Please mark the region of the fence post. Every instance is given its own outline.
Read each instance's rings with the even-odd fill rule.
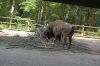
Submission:
[[[29,30],[29,26],[30,24],[28,20],[27,19],[26,24],[27,30]]]
[[[82,25],[81,36],[84,36],[84,25]]]
[[[11,29],[12,17],[11,15],[9,25],[9,29]]]

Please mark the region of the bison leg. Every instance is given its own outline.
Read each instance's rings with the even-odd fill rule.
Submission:
[[[56,39],[58,42],[60,47],[60,45],[61,37],[59,36],[57,36]]]
[[[57,36],[55,36],[54,43],[58,43],[60,47],[60,38]]]
[[[72,36],[69,36],[69,44],[68,48],[69,50],[72,42]]]
[[[65,36],[64,35],[62,39],[63,41],[63,49],[66,44],[67,46],[67,37]]]

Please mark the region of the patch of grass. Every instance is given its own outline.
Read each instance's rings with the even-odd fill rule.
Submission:
[[[30,27],[26,25],[16,24],[18,25],[13,24],[12,26],[11,24],[11,28],[14,30],[34,30],[34,25],[32,28],[30,25]],[[9,25],[5,23],[6,24],[0,24],[0,27],[3,28],[9,28]]]
[[[93,32],[87,31],[83,33],[84,35],[82,36],[86,36],[95,37],[99,37],[100,39],[100,33],[98,32]],[[74,34],[77,36],[81,36],[81,33],[79,32]]]

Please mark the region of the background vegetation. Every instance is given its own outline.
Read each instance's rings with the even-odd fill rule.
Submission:
[[[89,26],[100,27],[100,9],[93,8],[89,7],[86,7],[74,5],[66,4],[51,2],[39,0],[0,0],[0,27],[6,28],[10,27],[8,28],[18,29],[25,30],[29,30],[33,29],[34,26],[32,26],[36,23],[45,24],[48,22],[53,21],[59,19],[65,20],[65,21],[75,25],[82,25]],[[100,29],[97,29],[85,28],[85,30],[89,30],[93,32],[100,32]],[[25,18],[30,19],[28,20],[16,20],[16,19],[20,19],[21,18]],[[12,26],[9,26],[10,21],[12,24],[13,22]],[[3,17],[11,17],[9,18],[1,18]],[[30,20],[34,20],[32,21],[28,21]],[[28,26],[26,25],[30,25],[30,27]],[[15,18],[15,19],[11,19],[14,18]],[[27,27],[24,27],[25,26]]]

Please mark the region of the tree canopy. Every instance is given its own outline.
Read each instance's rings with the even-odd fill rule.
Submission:
[[[74,5],[65,4],[52,2],[40,0],[15,0],[14,11],[13,17],[28,18],[32,19],[33,21],[34,19],[36,23],[43,23],[56,20],[59,19],[60,19],[64,20],[73,24],[81,24],[79,25],[83,24],[91,26],[100,26],[100,9],[87,7],[80,6]],[[0,16],[10,16],[11,14],[11,9],[13,2],[13,0],[0,0]]]

